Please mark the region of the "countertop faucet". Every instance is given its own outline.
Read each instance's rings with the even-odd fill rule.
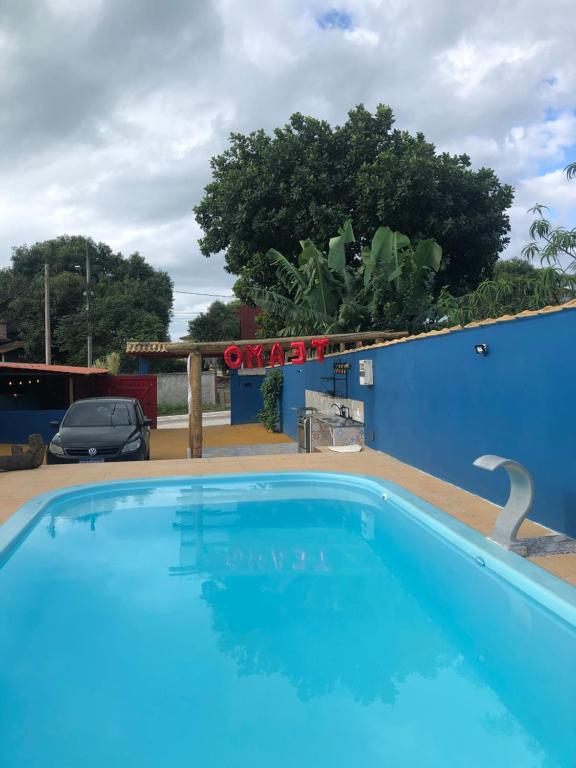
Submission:
[[[350,418],[349,412],[349,408],[345,405],[336,403],[332,403],[332,407],[335,407],[338,411],[340,416],[347,419]]]

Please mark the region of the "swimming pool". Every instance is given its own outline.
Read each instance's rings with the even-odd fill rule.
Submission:
[[[303,473],[123,482],[86,487],[48,495],[25,505],[0,531],[0,766],[4,768],[208,766],[212,768],[330,767],[452,768],[576,765],[576,602],[572,588],[516,556],[503,551],[463,525],[392,484],[346,475]]]

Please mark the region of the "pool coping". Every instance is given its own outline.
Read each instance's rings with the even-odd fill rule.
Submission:
[[[576,588],[534,563],[504,549],[468,525],[392,481],[367,474],[315,470],[297,471],[229,473],[191,476],[177,475],[152,478],[135,478],[69,486],[42,493],[26,502],[0,526],[0,567],[17,549],[34,527],[51,502],[70,496],[105,492],[111,488],[122,489],[154,487],[160,485],[180,484],[193,485],[257,481],[264,477],[282,480],[305,479],[309,481],[350,483],[359,481],[366,490],[376,491],[434,534],[458,549],[470,558],[477,567],[485,567],[548,610],[576,628]]]

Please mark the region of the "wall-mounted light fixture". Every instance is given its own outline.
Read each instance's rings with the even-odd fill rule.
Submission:
[[[476,344],[474,347],[476,354],[486,356],[488,353],[488,345],[484,343],[480,344]]]

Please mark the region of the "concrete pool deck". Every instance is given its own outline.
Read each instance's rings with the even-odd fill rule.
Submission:
[[[0,473],[0,523],[4,521],[24,503],[39,494],[68,486],[117,480],[185,475],[195,476],[244,473],[295,471],[329,471],[369,475],[394,482],[484,534],[488,535],[501,508],[481,498],[403,463],[388,455],[368,449],[360,453],[348,454],[327,453],[243,456],[189,460],[181,459],[159,461],[98,464],[83,464],[63,466],[43,466],[34,470]],[[576,587],[576,554],[564,554],[529,558],[535,563]],[[542,535],[548,531],[541,526],[526,520],[520,531],[520,537]]]

